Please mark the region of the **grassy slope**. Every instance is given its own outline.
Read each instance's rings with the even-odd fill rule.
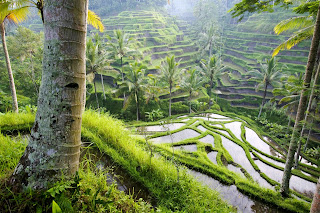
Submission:
[[[214,192],[201,185],[184,172],[181,172],[179,182],[177,182],[177,176],[176,169],[172,163],[159,158],[153,157],[151,161],[148,153],[145,151],[140,139],[129,136],[129,132],[124,129],[124,125],[121,121],[117,120],[106,114],[101,114],[91,111],[86,111],[83,117],[82,138],[86,141],[91,141],[101,152],[110,156],[114,162],[126,170],[133,179],[143,184],[150,191],[152,196],[156,199],[158,208],[164,211],[199,212],[210,210],[210,212],[233,212],[234,209],[221,200],[217,192]],[[108,206],[110,211],[115,212],[123,211],[144,212],[152,212],[153,210],[150,205],[140,201],[135,203],[132,197],[129,197],[116,190],[114,186],[106,184],[106,176],[100,171],[95,171],[82,166],[79,172],[80,178],[80,192],[75,193],[67,188],[77,180],[63,181],[55,184],[52,189],[54,191],[62,189],[54,196],[49,192],[27,192],[20,194],[11,194],[2,181],[0,202],[6,209],[11,204],[11,208],[19,209],[20,212],[25,208],[35,209],[36,208],[49,209],[53,198],[58,203],[63,210],[69,212],[82,210],[91,211],[95,211],[104,212]],[[0,178],[8,177],[18,161],[26,145],[26,141],[19,138],[13,143],[11,138],[0,135],[0,160],[2,167]],[[19,114],[19,119],[15,118],[15,114],[0,115],[0,127],[12,125],[12,129],[18,120],[23,120],[31,125],[35,116],[30,114]],[[108,204],[102,205],[98,205],[91,203],[96,201],[98,197]],[[74,196],[81,196],[73,203]],[[22,128],[19,124],[16,129],[26,129],[26,127]],[[109,196],[101,196],[107,194]]]

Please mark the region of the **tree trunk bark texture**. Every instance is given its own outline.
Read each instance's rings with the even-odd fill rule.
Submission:
[[[262,111],[265,101],[265,99],[267,91],[268,84],[266,83],[265,85],[263,98],[261,106],[259,111],[258,118],[259,119],[261,115]]]
[[[311,206],[310,213],[319,213],[320,211],[320,179],[319,177],[315,193],[314,194],[313,200]]]
[[[98,110],[100,109],[99,104],[98,95],[97,94],[96,83],[94,79],[93,83],[94,81],[94,86],[95,94],[96,102]]]
[[[1,33],[3,49],[4,51],[7,68],[9,80],[11,92],[12,100],[12,111],[18,113],[18,105],[16,92],[14,80],[11,65],[9,55],[7,48],[5,36],[5,26],[3,21],[0,26],[1,26],[1,30],[0,28]]]
[[[295,163],[294,167],[296,168],[298,167],[299,159],[301,148],[301,141],[303,137],[305,128],[306,127],[306,123],[308,120],[309,114],[312,106],[312,102],[315,94],[315,90],[317,86],[318,79],[319,77],[320,67],[318,64],[317,71],[314,77],[314,81],[313,85],[309,99],[308,105],[306,111],[304,121],[305,121],[302,127],[302,129],[300,133],[300,137],[298,143],[298,147],[297,152],[295,158]]]
[[[78,170],[80,153],[81,139],[81,125],[85,94],[85,58],[88,0],[47,0],[44,9],[44,13],[45,21],[44,26],[45,36],[42,80],[38,102],[38,109],[34,125],[31,132],[31,136],[27,147],[11,178],[11,183],[29,187],[36,189],[47,188],[48,184],[58,179],[61,174],[68,175],[74,174]]]
[[[169,89],[170,91],[169,105],[169,117],[171,117],[171,102],[172,96],[171,98],[172,92],[172,86],[171,84]]]
[[[105,91],[104,84],[103,76],[104,75],[100,74],[102,86],[103,92],[103,97],[105,101],[106,99]]]
[[[288,152],[285,166],[281,186],[281,194],[284,196],[288,196],[289,192],[289,183],[291,176],[291,171],[294,161],[294,156],[297,149],[297,139],[298,133],[301,128],[300,121],[303,120],[307,102],[307,98],[306,91],[310,88],[310,84],[315,63],[318,49],[319,45],[320,35],[320,6],[319,4],[318,12],[316,20],[315,28],[312,41],[308,58],[308,61],[304,79],[304,86],[301,92],[301,94],[298,108],[293,131]]]

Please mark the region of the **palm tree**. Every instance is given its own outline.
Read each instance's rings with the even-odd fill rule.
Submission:
[[[151,100],[155,100],[157,103],[159,100],[159,94],[161,93],[162,89],[161,85],[160,87],[159,84],[158,77],[152,74],[148,74],[147,78],[148,82],[146,86],[146,103],[149,104],[147,103]]]
[[[189,96],[189,112],[191,115],[191,101],[192,95],[195,95],[199,90],[202,86],[204,82],[200,75],[199,71],[195,69],[191,69],[193,70],[186,70],[186,71],[182,79],[182,81],[180,85],[182,89],[188,92]]]
[[[179,79],[181,70],[178,67],[179,65],[180,64],[175,62],[175,57],[174,55],[170,57],[166,57],[166,60],[163,62],[162,63],[160,67],[161,77],[162,81],[169,85],[169,92],[170,96],[169,101],[169,118],[171,115],[171,108],[172,90],[175,85],[176,85]]]
[[[208,51],[208,57],[210,58],[212,55],[213,50],[213,46],[218,44],[219,36],[215,30],[213,26],[211,26],[208,31],[204,33],[200,33],[200,38],[199,40],[201,44],[200,43],[201,48],[198,50],[202,52],[204,51]]]
[[[260,70],[252,70],[247,73],[247,75],[252,75],[251,79],[255,79],[258,81],[260,81],[258,85],[256,86],[256,90],[259,90],[262,86],[264,87],[264,91],[263,98],[260,108],[258,116],[258,120],[260,118],[263,106],[264,106],[268,86],[271,85],[274,87],[278,87],[281,85],[280,80],[282,76],[283,78],[282,68],[278,68],[277,64],[274,57],[273,56],[270,60],[266,60],[266,63],[262,64],[260,62],[261,68]]]
[[[109,40],[108,44],[111,48],[111,51],[114,53],[115,57],[120,59],[120,69],[122,80],[123,83],[124,81],[124,73],[123,66],[124,62],[123,61],[124,57],[128,56],[131,53],[135,51],[132,48],[134,39],[127,34],[125,33],[121,30],[115,30],[114,33],[115,38],[115,42],[112,42],[112,38],[108,35],[107,34],[107,39]],[[126,99],[125,94],[124,92],[124,99]],[[125,105],[125,100],[124,103]]]
[[[221,75],[221,71],[223,68],[219,62],[219,60],[214,55],[209,58],[209,61],[207,61],[203,59],[200,61],[201,69],[202,69],[201,74],[206,78],[209,83],[209,95],[211,98],[212,94],[212,91],[215,85],[217,85],[218,79],[220,79]]]
[[[145,74],[145,70],[143,69],[142,65],[135,61],[134,63],[130,63],[129,67],[130,67],[129,71],[127,73],[126,71],[125,81],[120,85],[119,92],[124,91],[125,91],[129,94],[128,98],[134,98],[136,105],[136,115],[137,121],[139,121],[140,115],[140,110],[139,112],[140,104],[140,100],[141,94],[144,90],[146,86],[145,85],[145,79],[146,81],[144,74]]]
[[[44,7],[44,17],[45,21],[44,26],[45,33],[42,81],[38,101],[38,108],[34,125],[32,129],[28,145],[15,170],[10,183],[19,184],[35,189],[46,188],[62,174],[67,175],[72,175],[78,170],[81,144],[81,130],[82,112],[84,111],[85,95],[85,59],[87,14],[88,0],[46,0]],[[63,7],[60,5],[68,5],[68,7]]]
[[[295,73],[294,75],[290,75],[284,85],[284,88],[274,88],[272,92],[274,96],[283,96],[283,97],[279,102],[279,104],[285,103],[284,107],[282,108],[287,108],[289,112],[287,133],[289,133],[289,131],[291,124],[291,117],[293,112],[296,111],[299,103],[300,96],[300,92],[302,88],[303,84],[303,76],[304,75]]]
[[[12,98],[12,111],[17,112],[18,112],[18,105],[16,91],[15,87],[13,74],[12,70],[8,51],[6,43],[5,32],[5,26],[6,22],[13,22],[17,24],[25,20],[27,16],[28,12],[28,8],[22,5],[23,2],[17,1],[1,1],[0,6],[0,27],[2,42],[3,49],[5,57],[7,68],[9,79]]]
[[[293,164],[295,152],[297,151],[297,147],[296,132],[301,129],[300,123],[304,117],[304,113],[306,109],[307,102],[307,98],[306,91],[308,91],[310,87],[310,84],[314,67],[318,50],[320,38],[320,6],[318,2],[317,18],[316,19],[314,31],[307,64],[304,81],[303,88],[301,91],[301,94],[298,108],[293,131],[290,143],[288,152],[285,166],[281,186],[281,192],[283,196],[288,196],[289,190],[289,183],[291,175],[291,171]]]
[[[97,93],[96,85],[96,81],[94,80],[95,74],[101,73],[100,74],[103,91],[103,95],[104,99],[106,99],[103,80],[103,76],[101,72],[110,64],[110,60],[108,60],[108,53],[102,50],[100,50],[101,48],[101,43],[98,42],[100,41],[96,39],[96,40],[95,44],[92,39],[91,37],[87,42],[86,47],[86,74],[89,75],[93,75],[93,80],[95,92],[97,106],[99,109],[99,103]]]

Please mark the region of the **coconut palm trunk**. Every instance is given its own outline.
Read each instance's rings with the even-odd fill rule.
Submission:
[[[169,101],[169,118],[171,115],[171,103],[172,99],[171,101],[172,97],[171,98],[172,94],[172,84],[170,84],[169,89],[170,94]]]
[[[96,84],[95,80],[93,80],[95,93],[96,102],[98,110],[100,109],[99,104],[98,96],[97,93]]]
[[[268,84],[266,81],[265,85],[263,98],[260,108],[258,116],[258,120],[260,118],[264,104],[265,104],[265,100],[267,91]]]
[[[314,78],[314,82],[309,99],[308,105],[307,108],[305,115],[304,121],[305,121],[303,125],[302,129],[300,133],[300,137],[298,143],[298,147],[297,152],[295,158],[295,163],[294,167],[296,168],[298,167],[299,159],[301,148],[301,140],[303,136],[305,130],[306,124],[306,123],[308,120],[308,119],[312,104],[312,102],[314,98],[316,86],[317,83],[319,78],[320,66],[318,65],[317,71]]]
[[[306,71],[304,79],[304,86],[301,92],[299,104],[295,121],[295,123],[292,135],[288,152],[285,166],[282,180],[281,189],[281,194],[284,196],[288,196],[289,192],[289,183],[291,175],[291,171],[294,161],[294,156],[297,149],[297,133],[301,129],[300,124],[304,117],[304,113],[306,108],[307,98],[306,91],[310,88],[310,84],[315,63],[318,50],[319,43],[320,37],[320,5],[319,5],[314,32],[307,63]]]
[[[192,110],[191,107],[191,97],[192,93],[190,90],[189,95],[189,113],[190,115]]]
[[[104,75],[100,74],[102,87],[103,91],[103,97],[105,101],[106,99],[105,90],[104,85],[104,81],[103,76]]]
[[[137,121],[139,121],[139,98],[137,92],[135,93],[136,103],[136,111]]]
[[[121,70],[122,84],[124,82],[124,78],[123,63],[123,58],[122,56],[120,60],[121,62]],[[124,91],[124,96],[123,107],[125,107],[126,101],[126,94]]]
[[[319,213],[320,211],[320,179],[319,177],[315,193],[314,194],[313,200],[311,206],[310,213]]]
[[[16,92],[14,80],[11,65],[9,55],[7,48],[5,36],[5,29],[4,22],[2,22],[0,26],[1,35],[2,39],[2,44],[5,57],[7,68],[9,80],[11,92],[12,98],[12,111],[18,113],[18,105]]]
[[[86,58],[85,54],[86,42],[88,0],[46,0],[44,7],[44,34],[45,34],[42,81],[38,101],[38,109],[34,125],[32,129],[28,145],[15,170],[11,180],[12,184],[21,184],[35,189],[46,188],[50,182],[55,181],[63,174],[68,176],[73,174],[78,170],[80,153],[81,139],[81,124],[82,120],[83,104],[85,96],[85,66]]]

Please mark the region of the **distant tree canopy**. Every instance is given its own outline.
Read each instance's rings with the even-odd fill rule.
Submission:
[[[95,11],[95,12],[101,16],[107,16],[116,14],[122,11],[128,10],[143,9],[162,6],[166,5],[168,2],[168,0],[116,0],[118,1],[112,0],[90,0],[89,7],[90,9]]]

